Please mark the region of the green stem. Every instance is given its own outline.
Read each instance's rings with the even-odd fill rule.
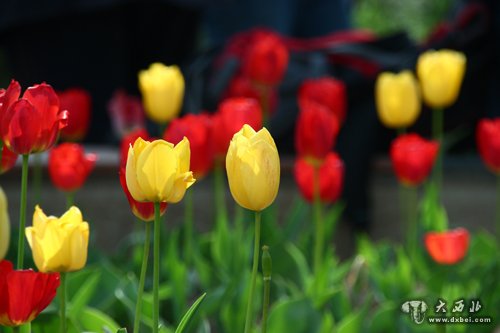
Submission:
[[[17,331],[20,333],[31,333],[31,322],[24,324],[18,327],[19,330]]]
[[[406,190],[407,228],[408,232],[407,237],[408,252],[411,260],[413,261],[415,258],[417,250],[417,224],[418,196],[418,192],[416,187],[407,187]]]
[[[184,198],[185,206],[185,221],[184,238],[185,236],[184,243],[184,252],[186,265],[189,267],[191,263],[192,258],[193,234],[193,197],[192,190],[188,190],[185,195],[185,200]]]
[[[28,170],[29,154],[27,154],[22,156],[22,171],[21,192],[21,196],[19,230],[18,252],[17,255],[17,269],[23,269],[24,259],[24,243],[25,235],[26,213],[27,196],[28,174]]]
[[[262,109],[263,117],[263,121],[262,123],[265,128],[269,125],[270,105],[270,100],[272,88],[271,86],[264,85],[260,85],[258,86],[259,92],[260,104]]]
[[[261,328],[262,333],[267,333],[267,321],[269,309],[270,299],[271,280],[272,270],[271,266],[272,264],[268,246],[263,246],[262,249],[263,250],[262,259],[263,284],[264,285],[263,300],[263,308]]]
[[[60,273],[60,278],[61,284],[59,289],[60,303],[60,332],[62,333],[66,333],[67,331],[66,314],[66,275],[65,271]]]
[[[315,227],[315,240],[313,264],[313,270],[317,275],[321,267],[324,248],[324,242],[325,238],[324,233],[324,223],[322,215],[322,207],[320,195],[320,178],[319,167],[315,167],[314,174],[313,184],[314,188],[314,195],[313,204]]]
[[[145,238],[143,251],[143,255],[141,269],[139,282],[138,293],[136,304],[133,333],[138,333],[140,325],[141,319],[142,304],[145,281],[147,270],[150,246],[151,224],[150,222],[142,222],[146,224],[145,229]]]
[[[155,202],[154,205],[155,218],[154,223],[154,249],[153,258],[154,262],[153,281],[153,333],[158,333],[159,327],[159,292],[160,258],[160,237],[161,229],[160,206],[160,202]]]
[[[74,192],[66,192],[66,209],[68,209],[73,206],[74,202]]]
[[[432,125],[433,139],[439,143],[439,149],[434,168],[433,177],[434,182],[436,186],[438,193],[440,192],[442,184],[442,179],[443,157],[443,143],[444,109],[434,109],[432,112]],[[438,194],[438,199],[440,199],[440,195]]]
[[[252,315],[254,295],[255,286],[256,282],[258,265],[259,258],[260,242],[261,220],[261,212],[255,212],[255,228],[254,243],[253,264],[252,271],[250,288],[248,298],[246,316],[244,333],[248,333],[251,331]]]
[[[400,127],[402,128],[397,128],[397,135],[400,136],[406,134],[407,130],[407,128],[405,127]]]
[[[496,211],[496,226],[497,240],[500,240],[500,174],[498,174],[497,177],[497,184]]]
[[[41,203],[41,192],[43,173],[41,157],[41,153],[36,153],[38,154],[34,154],[33,180],[34,193],[35,197],[35,202],[37,203]]]
[[[216,219],[217,223],[227,223],[227,210],[225,200],[225,195],[224,172],[223,167],[220,163],[216,163],[214,174],[215,189]]]

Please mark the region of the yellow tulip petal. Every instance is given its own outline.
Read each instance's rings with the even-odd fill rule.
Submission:
[[[81,211],[75,206],[72,206],[63,214],[59,220],[60,225],[61,224],[75,224],[82,223],[83,220]]]
[[[80,224],[74,229],[70,236],[69,241],[70,246],[69,251],[71,259],[70,262],[69,271],[73,271],[78,270],[84,267],[87,260],[88,245],[89,229],[88,222],[84,222]]]
[[[10,222],[8,212],[8,208],[7,199],[5,194],[2,188],[0,186],[0,262],[6,255],[9,247],[10,237]]]
[[[190,165],[190,144],[189,140],[185,137],[175,146],[174,150],[177,154],[179,162],[179,173],[184,173],[189,171]]]
[[[136,200],[140,202],[146,201],[146,197],[139,184],[137,178],[136,159],[134,149],[130,146],[128,153],[127,161],[126,166],[126,183],[129,191],[132,197]]]

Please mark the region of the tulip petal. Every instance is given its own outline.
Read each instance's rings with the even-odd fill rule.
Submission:
[[[71,256],[69,271],[75,271],[80,269],[84,267],[86,263],[87,259],[88,246],[89,230],[89,226],[87,222],[83,222],[76,227],[68,238],[69,246],[70,258]]]
[[[41,124],[43,129],[50,129],[56,122],[57,124],[59,109],[59,99],[57,95],[51,86],[47,84],[43,83],[29,88],[24,92],[23,98],[27,100],[43,115]]]
[[[146,201],[146,197],[143,192],[137,180],[136,158],[135,155],[134,150],[131,146],[129,149],[126,166],[126,170],[125,171],[127,188],[128,188],[131,195],[134,199],[140,202]]]
[[[190,165],[190,144],[189,140],[185,137],[183,137],[183,139],[175,146],[174,151],[177,153],[179,161],[179,173],[184,173],[189,171]]]

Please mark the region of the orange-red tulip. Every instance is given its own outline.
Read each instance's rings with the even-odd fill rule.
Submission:
[[[12,168],[15,164],[17,160],[18,156],[19,155],[13,152],[4,145],[2,151],[2,155],[0,163],[0,174],[2,174],[6,172]]]
[[[467,252],[469,244],[469,234],[467,230],[462,228],[457,228],[457,229],[441,232],[429,232],[426,234],[424,239],[426,248],[431,257],[438,263],[450,265],[458,262],[463,259]]]
[[[64,110],[68,110],[69,114],[67,126],[61,130],[61,137],[66,140],[73,141],[79,141],[83,140],[87,133],[90,124],[91,112],[91,96],[86,90],[79,88],[72,88],[58,93],[60,104],[60,109]]]
[[[495,119],[484,119],[479,121],[476,132],[477,145],[481,158],[490,170],[496,174],[500,174],[500,117]]]

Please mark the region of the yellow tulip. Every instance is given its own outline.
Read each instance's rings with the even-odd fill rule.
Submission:
[[[190,163],[190,150],[188,138],[184,137],[176,146],[164,140],[157,140],[149,142],[139,138],[135,141],[134,145],[129,148],[126,169],[126,180],[127,186],[133,198],[138,201],[143,202],[161,202],[178,203],[183,197],[186,190],[195,182],[192,171],[189,171]]]
[[[9,247],[10,235],[10,224],[8,212],[8,205],[6,196],[2,188],[0,186],[0,262],[6,255]]]
[[[177,66],[166,66],[160,63],[154,63],[146,70],[139,71],[139,88],[141,92],[146,113],[150,119],[158,123],[163,124],[175,118],[179,114],[183,100],[185,83],[183,76],[180,70]]]
[[[236,202],[241,206],[250,210],[257,211],[261,211],[270,205],[276,197],[278,191],[280,179],[280,161],[277,149],[274,140],[266,128],[262,128],[259,132],[255,132],[251,126],[245,124],[242,129],[233,136],[226,157],[226,169],[231,193]]]
[[[384,125],[390,128],[402,128],[411,126],[416,120],[420,113],[421,108],[418,84],[412,72],[406,70],[396,74],[385,72],[378,76],[376,83],[375,92],[376,102],[379,119]]]
[[[433,50],[425,52],[419,56],[417,64],[417,74],[421,84],[424,101],[430,106],[434,108],[443,108],[451,105],[456,101],[465,72],[466,62],[466,58],[463,53],[455,51],[443,49],[438,51]]]
[[[79,270],[85,266],[87,258],[89,231],[89,227],[88,223],[83,221],[82,215],[80,211],[77,207],[73,206],[63,215],[59,218],[52,216],[47,217],[37,204],[33,217],[33,226],[26,228],[25,233],[33,254],[34,262],[40,272],[69,272]]]

